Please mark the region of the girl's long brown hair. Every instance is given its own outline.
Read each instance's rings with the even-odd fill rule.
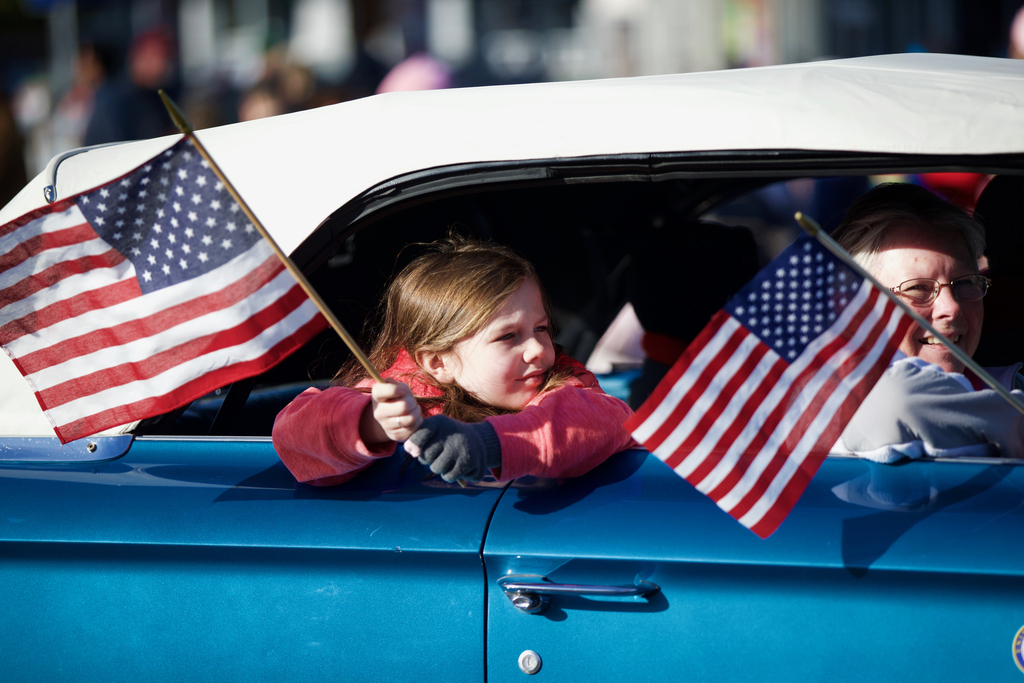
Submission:
[[[390,367],[403,349],[415,360],[418,351],[447,353],[460,341],[478,332],[525,280],[530,279],[541,286],[533,265],[505,246],[454,236],[429,244],[427,251],[415,259],[394,278],[383,297],[379,314],[381,321],[368,358],[379,371]],[[441,391],[441,397],[418,397],[421,407],[428,408],[442,403],[442,414],[465,422],[478,422],[489,416],[516,412],[486,404],[476,399],[454,382],[443,384],[421,370],[420,379]],[[353,387],[368,375],[359,363],[350,360],[335,377],[336,383]],[[549,372],[540,393],[564,384],[571,374],[571,370]],[[548,319],[552,321],[548,298],[541,287],[542,299]]]

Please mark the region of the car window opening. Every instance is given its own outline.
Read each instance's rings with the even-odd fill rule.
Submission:
[[[450,231],[507,244],[534,263],[552,299],[558,345],[596,371],[606,391],[630,401],[634,409],[657,381],[643,374],[652,366],[667,367],[725,301],[801,232],[792,215],[799,210],[816,218],[826,229],[835,228],[852,199],[892,176],[844,176],[829,178],[795,178],[778,181],[736,180],[737,192],[715,191],[712,206],[694,216],[695,183],[685,180],[650,183],[627,182],[493,189],[418,203],[367,222],[352,234],[326,224],[320,227],[345,237],[309,277],[352,334],[365,343],[374,323],[377,302],[389,278],[419,253],[417,245],[440,238]],[[269,436],[275,414],[307,386],[325,387],[350,354],[329,330],[254,381],[243,408],[222,433],[244,436]],[[983,202],[992,258],[984,264],[996,283],[986,301],[986,334],[977,356],[984,365],[1006,365],[1024,356],[1024,333],[1005,297],[1016,290],[1000,282],[1020,282],[1021,248],[1007,225],[1005,199]],[[227,394],[227,387],[171,414],[141,423],[138,434],[208,435]],[[974,209],[990,175],[947,173],[901,176]],[[993,186],[1005,196],[1024,180],[1021,176],[1005,176]]]

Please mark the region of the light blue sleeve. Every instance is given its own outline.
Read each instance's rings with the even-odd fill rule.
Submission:
[[[913,357],[895,362],[882,376],[845,429],[836,450],[849,452],[879,462],[894,462],[903,458],[915,458],[923,455],[952,457],[981,456],[1024,458],[1024,416],[994,390],[974,391],[962,374],[944,372],[938,367]],[[1015,389],[1013,394],[1024,401],[1024,392]]]

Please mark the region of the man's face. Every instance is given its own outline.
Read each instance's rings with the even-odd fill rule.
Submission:
[[[959,277],[977,273],[977,265],[969,256],[963,241],[945,231],[930,232],[925,229],[901,225],[887,236],[870,269],[873,275],[886,287],[894,287],[912,278],[930,278],[944,285]],[[981,300],[964,302],[956,301],[950,288],[945,286],[931,303],[924,305],[908,304],[937,330],[969,356],[973,355],[979,344],[983,319],[983,305]],[[909,356],[918,356],[927,361],[938,365],[948,372],[963,372],[965,366],[944,346],[915,323],[906,333],[899,348]]]

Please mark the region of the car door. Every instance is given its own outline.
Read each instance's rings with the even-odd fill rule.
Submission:
[[[1024,467],[1000,462],[913,462],[895,467],[849,458],[828,457],[782,528],[765,541],[746,530],[654,457],[640,450],[621,453],[587,476],[568,482],[513,486],[498,504],[485,545],[488,587],[488,681],[523,680],[528,671],[549,680],[637,680],[776,681],[811,680],[848,681],[1020,680],[1010,647],[1024,623],[1024,550],[1018,540],[1024,517]],[[636,587],[643,595],[597,596],[601,586]],[[545,611],[531,614],[519,609],[532,607],[549,592]],[[515,582],[520,592],[502,590]]]
[[[91,681],[482,680],[485,601],[480,550],[486,523],[503,485],[447,485],[416,464],[406,467],[400,454],[380,461],[352,482],[333,488],[299,485],[277,458],[269,438],[120,437],[92,438],[92,450],[79,443],[60,448],[53,439],[2,439],[0,470],[0,679],[7,681]]]

